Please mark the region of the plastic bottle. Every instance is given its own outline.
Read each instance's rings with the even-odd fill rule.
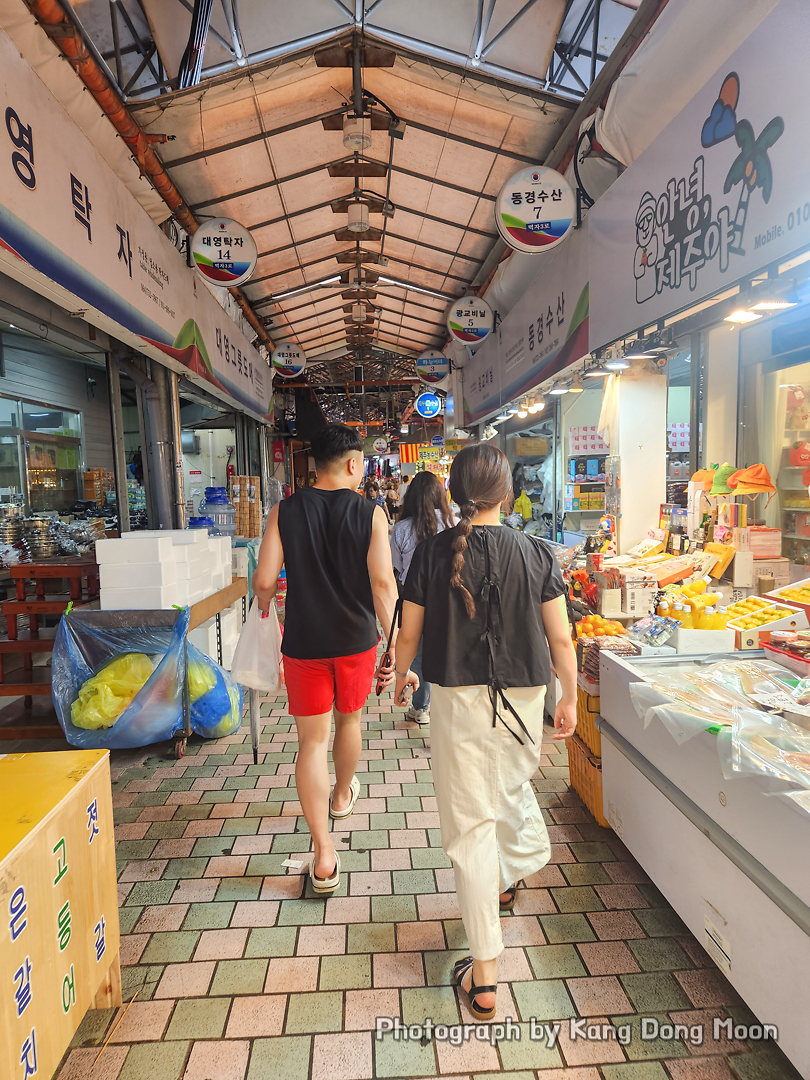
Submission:
[[[681,626],[685,628],[692,625],[691,614],[686,611],[683,604],[676,602],[674,606],[674,613],[673,617],[679,622]],[[687,616],[688,618],[688,625],[687,622]]]
[[[705,593],[710,579],[706,578],[701,578],[693,583],[692,588],[693,593],[697,594],[701,594]]]
[[[715,622],[714,629],[726,629],[729,616],[726,607],[719,607],[715,615]]]
[[[715,610],[713,606],[705,606],[700,613],[699,622],[699,629],[706,630],[714,629],[714,624]]]
[[[670,614],[670,606],[668,600],[665,598],[663,598],[657,607],[656,612],[658,616],[664,617],[668,617]]]
[[[212,488],[205,489],[205,496],[206,516],[211,518],[220,535],[234,536],[236,531],[235,519],[237,511],[229,499],[225,488]]]

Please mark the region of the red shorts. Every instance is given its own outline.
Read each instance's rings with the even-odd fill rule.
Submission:
[[[288,691],[290,715],[304,717],[330,713],[334,705],[339,712],[347,714],[359,711],[365,704],[371,690],[372,681],[377,664],[377,646],[365,652],[341,657],[317,659],[298,659],[283,656],[286,686]]]

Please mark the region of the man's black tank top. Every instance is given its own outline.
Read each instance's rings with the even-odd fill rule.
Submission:
[[[282,651],[284,655],[298,659],[317,659],[352,655],[364,652],[376,646],[378,638],[372,591],[367,564],[375,505],[353,491],[303,488],[279,505],[279,527],[287,576],[287,599]]]

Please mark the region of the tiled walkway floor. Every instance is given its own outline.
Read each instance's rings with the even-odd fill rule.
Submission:
[[[339,894],[327,900],[311,898],[303,872],[284,867],[288,858],[305,860],[310,842],[294,787],[295,731],[283,697],[265,703],[262,762],[254,767],[247,729],[213,744],[195,740],[181,761],[162,756],[165,746],[112,755],[125,1002],[138,995],[124,1016],[115,1010],[88,1012],[56,1076],[61,1080],[359,1080],[376,1077],[476,1078],[494,1073],[520,1080],[564,1080],[614,1080],[777,1080],[796,1076],[778,1051],[708,1038],[713,1016],[749,1016],[719,972],[613,833],[596,826],[569,787],[565,747],[547,740],[535,784],[552,839],[552,862],[520,891],[514,913],[505,917],[498,1020],[512,1016],[520,1025],[521,1038],[496,1043],[474,1037],[458,1047],[436,1040],[374,1040],[375,1017],[398,1017],[407,1024],[471,1022],[449,979],[453,961],[467,953],[449,863],[441,850],[427,731],[405,721],[388,696],[365,715],[360,797],[353,815],[336,829],[344,872]],[[707,1028],[704,1044],[639,1038],[640,1015]],[[569,1020],[578,1017],[632,1027],[629,1045],[570,1037]],[[531,1036],[530,1019],[563,1025],[556,1046]],[[99,1060],[99,1048],[114,1031]]]

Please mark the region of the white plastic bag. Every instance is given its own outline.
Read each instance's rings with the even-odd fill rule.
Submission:
[[[267,617],[262,618],[257,599],[254,597],[236,647],[231,668],[231,678],[246,687],[267,692],[277,692],[282,685],[281,674],[281,633],[274,603]]]

